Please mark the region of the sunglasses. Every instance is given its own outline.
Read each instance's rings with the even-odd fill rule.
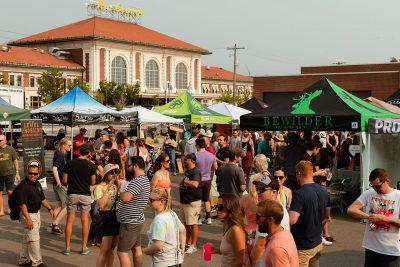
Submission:
[[[112,175],[117,174],[121,173],[120,172],[120,170],[118,169],[114,169],[108,172],[108,173]]]
[[[157,199],[149,198],[150,203],[152,203],[156,201],[161,201],[165,199],[161,199],[163,198]]]
[[[220,212],[224,210],[224,208],[223,204],[217,204],[217,211],[221,211]]]
[[[28,175],[33,176],[37,176],[40,174],[38,173],[32,172],[28,172]]]
[[[256,220],[258,220],[260,218],[265,217],[269,217],[267,216],[258,215],[260,214],[256,213],[256,214]]]
[[[370,187],[376,190],[379,190],[385,182],[384,180],[382,183],[378,185],[374,185],[370,184]]]
[[[166,163],[170,163],[170,160],[165,160],[167,161],[163,161]]]
[[[274,176],[275,179],[280,179],[281,180],[285,178],[285,176]]]

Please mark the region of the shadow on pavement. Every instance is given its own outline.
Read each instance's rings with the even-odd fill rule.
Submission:
[[[362,263],[360,262],[364,263],[364,253],[363,251],[351,250],[339,250],[341,251],[327,252],[322,251],[322,256],[320,262],[320,266],[333,266],[338,267],[359,266],[364,266],[359,264]]]

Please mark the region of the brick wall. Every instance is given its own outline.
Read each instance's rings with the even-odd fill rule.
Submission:
[[[137,52],[135,56],[135,68],[136,72],[135,75],[136,73],[135,77],[136,75],[136,80],[139,80],[140,82],[140,78],[141,72],[140,74],[141,62],[141,53]]]
[[[100,51],[100,81],[106,80],[105,79],[105,48],[101,48]]]
[[[371,91],[372,96],[379,99],[385,99],[399,89],[399,72],[376,72],[374,73],[367,73],[319,74],[288,76],[277,76],[255,77],[254,80],[254,88],[253,93],[255,97],[261,100],[263,99],[263,92],[299,92],[316,82],[321,78],[326,77],[342,88],[348,91]]]
[[[73,61],[82,66],[83,66],[83,51],[80,47],[79,49],[63,49],[63,51],[67,51],[70,52],[69,59]]]
[[[168,56],[166,62],[166,80],[170,82],[171,80],[171,56]]]
[[[89,77],[90,68],[89,53],[85,53],[85,69],[86,67],[85,74],[85,78],[86,82],[87,82],[91,81],[89,80],[90,76]]]

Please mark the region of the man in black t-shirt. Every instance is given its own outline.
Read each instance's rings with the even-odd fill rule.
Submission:
[[[217,153],[216,154],[216,158],[218,166],[219,167],[223,164],[227,163],[229,160],[228,151],[229,153],[229,146],[227,143],[228,138],[226,134],[221,134],[217,139],[219,147],[220,147]]]
[[[216,181],[217,185],[217,189],[220,194],[233,194],[240,198],[242,194],[246,189],[246,185],[245,176],[242,168],[238,167],[236,163],[239,163],[241,159],[241,150],[236,149],[228,152],[229,162],[223,165],[218,169],[216,173],[217,177]]]
[[[89,253],[89,249],[87,248],[87,244],[89,229],[89,214],[91,207],[92,198],[91,197],[91,186],[96,184],[96,168],[94,164],[89,161],[89,156],[90,148],[88,144],[85,144],[80,147],[80,156],[76,159],[69,161],[64,168],[63,183],[68,185],[67,197],[66,201],[67,209],[67,220],[65,232],[66,247],[62,254],[69,255],[70,253],[70,242],[72,231],[72,226],[74,222],[76,210],[81,212],[82,232],[82,247],[81,254],[85,255]]]
[[[185,253],[189,254],[193,253],[197,251],[198,227],[198,219],[200,214],[201,208],[202,190],[200,186],[201,178],[201,174],[200,170],[196,166],[196,156],[194,153],[190,153],[185,156],[184,162],[185,166],[185,171],[184,176],[180,184],[180,217],[185,226],[186,230],[187,241],[187,245]]]
[[[298,183],[302,186],[300,189],[294,192],[289,213],[291,228],[291,232],[294,238],[298,250],[300,266],[318,266],[319,262],[320,254],[322,250],[322,225],[323,221],[329,219],[330,215],[330,210],[328,206],[328,192],[319,185],[314,183],[313,178],[313,166],[311,162],[302,160],[296,166],[296,175]]]
[[[35,160],[33,160],[28,163],[26,179],[22,180],[15,190],[15,204],[19,206],[21,212],[20,221],[22,223],[24,231],[24,236],[22,240],[22,250],[20,255],[19,264],[21,266],[46,266],[42,261],[42,257],[40,247],[40,228],[41,220],[39,211],[42,205],[48,210],[54,219],[54,213],[52,208],[45,197],[43,190],[39,182],[37,181],[41,173],[41,165]]]

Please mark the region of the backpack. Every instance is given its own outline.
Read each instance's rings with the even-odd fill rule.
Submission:
[[[16,199],[17,192],[19,188],[19,184],[13,191],[11,194],[9,199],[8,202],[10,210],[10,219],[14,221],[19,220],[20,213],[21,211]]]

